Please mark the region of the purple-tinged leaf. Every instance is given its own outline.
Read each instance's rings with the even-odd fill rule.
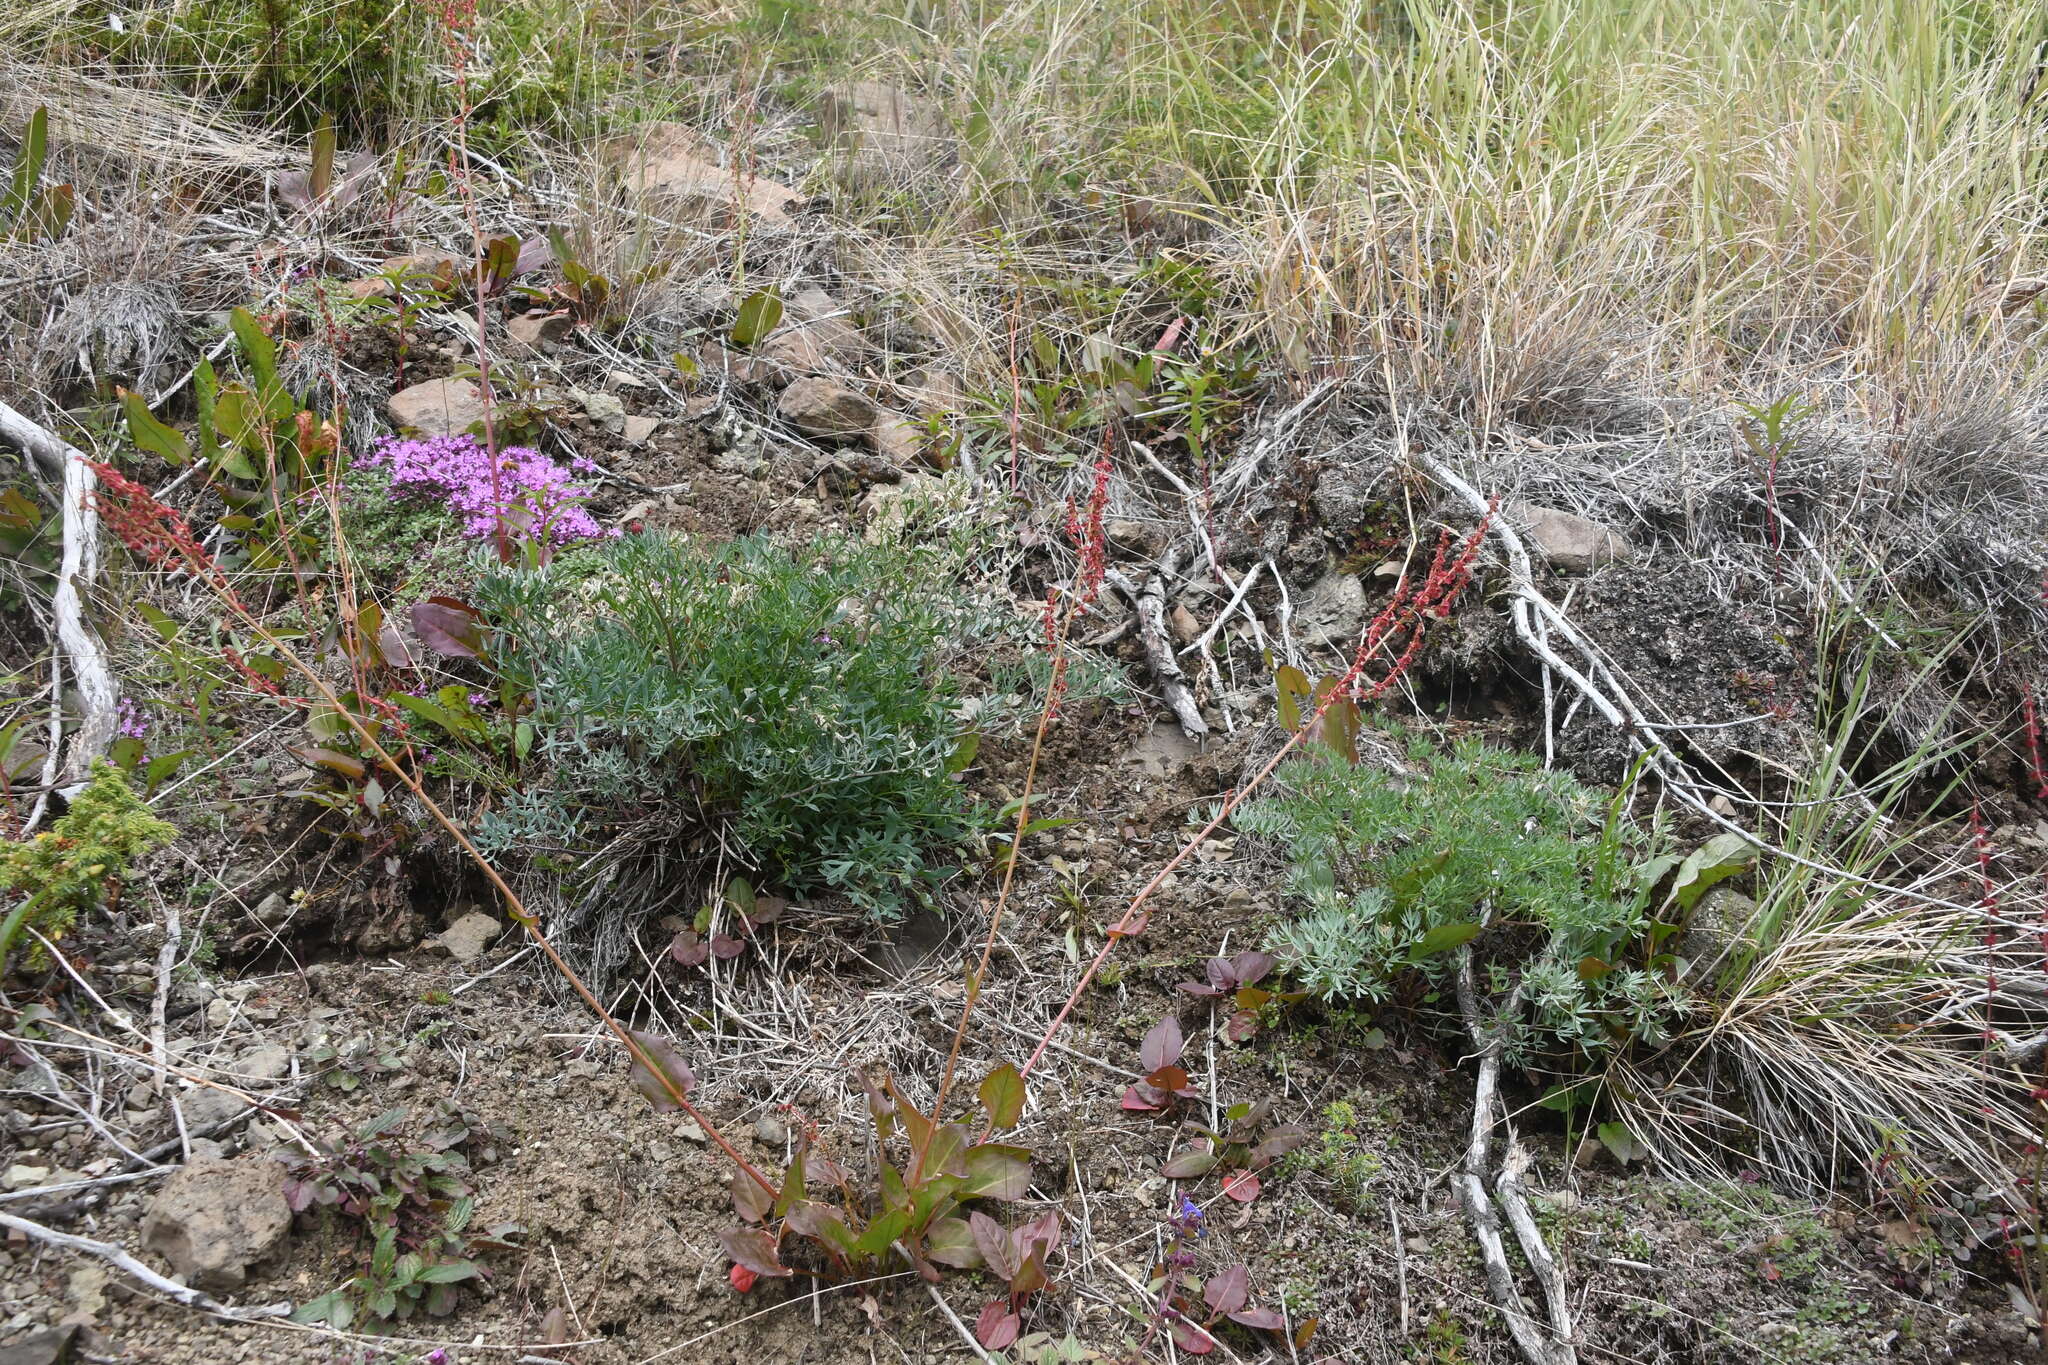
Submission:
[[[1152,1072],[1178,1061],[1185,1046],[1180,1027],[1176,1018],[1167,1015],[1147,1033],[1140,1046],[1140,1061],[1146,1072]]]
[[[1204,1300],[1213,1311],[1224,1314],[1231,1314],[1244,1307],[1249,1298],[1249,1271],[1246,1265],[1238,1262],[1206,1281],[1203,1291]]]
[[[1252,1152],[1253,1163],[1262,1168],[1268,1165],[1303,1145],[1311,1136],[1307,1129],[1298,1125],[1285,1125],[1271,1130]]]
[[[968,1221],[972,1237],[987,1266],[998,1278],[1007,1283],[1016,1275],[1020,1266],[1020,1259],[1009,1232],[994,1220],[976,1210],[969,1213]]]
[[[695,1087],[695,1075],[665,1039],[642,1031],[628,1030],[635,1045],[632,1065],[629,1072],[631,1083],[650,1103],[657,1113],[674,1112],[682,1107],[675,1096],[687,1097]]]
[[[482,632],[479,613],[467,604],[452,598],[436,596],[412,605],[408,611],[413,627],[427,647],[444,656],[479,659],[482,653]]]
[[[1163,1108],[1166,1097],[1151,1086],[1140,1083],[1127,1088],[1121,1100],[1121,1108],[1127,1111],[1140,1112],[1156,1112]]]
[[[1278,964],[1278,959],[1274,954],[1262,951],[1252,950],[1238,954],[1231,961],[1231,972],[1237,984],[1248,985],[1258,982],[1271,972]]]
[[[387,663],[393,668],[412,669],[417,667],[417,662],[409,644],[394,625],[387,622],[381,624],[375,636]]]
[[[1260,1330],[1279,1332],[1284,1332],[1288,1324],[1280,1313],[1271,1309],[1253,1307],[1229,1312],[1230,1319],[1245,1326]]]
[[[675,935],[667,950],[670,957],[678,963],[687,967],[698,967],[704,965],[709,959],[711,948],[694,930],[684,929]]]
[[[1218,1157],[1212,1152],[1197,1148],[1191,1148],[1169,1159],[1161,1168],[1161,1174],[1170,1179],[1193,1179],[1208,1174],[1218,1163]]]
[[[746,945],[744,940],[730,935],[716,934],[710,938],[710,951],[721,961],[731,960],[745,951]]]
[[[1177,1319],[1169,1324],[1174,1341],[1180,1351],[1187,1354],[1199,1356],[1213,1353],[1216,1344],[1213,1337],[1192,1323]]]
[[[761,1223],[770,1213],[773,1203],[771,1194],[743,1170],[735,1168],[731,1182],[731,1202],[736,1214],[749,1223]]]
[[[776,1278],[789,1276],[794,1272],[778,1263],[775,1240],[764,1230],[748,1228],[721,1231],[718,1235],[720,1243],[732,1261],[759,1276]]]
[[[1262,1184],[1257,1174],[1247,1170],[1240,1170],[1226,1177],[1223,1182],[1223,1191],[1226,1196],[1239,1203],[1250,1203],[1257,1199],[1262,1190]]]
[[[1233,1014],[1225,1023],[1222,1031],[1227,1041],[1237,1044],[1248,1042],[1258,1034],[1261,1022],[1256,1014],[1246,1011],[1240,1011]]]
[[[1010,1309],[1008,1300],[995,1300],[987,1304],[978,1317],[975,1329],[975,1337],[982,1346],[994,1350],[1005,1349],[1016,1341],[1021,1331],[1021,1317]]]
[[[1178,983],[1177,987],[1180,991],[1194,996],[1207,998],[1221,996],[1225,992],[1213,984],[1191,981],[1183,981]]]

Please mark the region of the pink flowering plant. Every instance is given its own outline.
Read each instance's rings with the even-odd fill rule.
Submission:
[[[495,458],[475,437],[463,434],[428,438],[382,438],[360,463],[387,472],[394,501],[444,505],[458,518],[466,535],[474,539],[493,539],[502,529],[546,554],[561,546],[618,536],[618,530],[601,527],[586,508],[591,491],[574,481],[573,475],[594,472],[597,466],[579,455],[564,466],[528,446],[499,448]]]

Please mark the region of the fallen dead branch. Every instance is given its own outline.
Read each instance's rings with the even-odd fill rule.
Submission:
[[[1173,648],[1165,617],[1166,584],[1178,566],[1178,551],[1168,550],[1141,591],[1122,574],[1112,570],[1105,577],[1131,601],[1141,641],[1150,668],[1160,684],[1162,695],[1189,738],[1205,737],[1209,732]]]
[[[1570,1317],[1562,1279],[1521,1194],[1516,1151],[1511,1147],[1499,1185],[1502,1203],[1542,1287],[1549,1308],[1551,1327],[1548,1338],[1523,1298],[1506,1256],[1499,1215],[1486,1185],[1492,1133],[1500,1115],[1499,1070],[1507,1032],[1499,1019],[1490,1028],[1480,1020],[1470,948],[1461,949],[1456,991],[1468,1030],[1478,1051],[1479,1073],[1475,1086],[1473,1119],[1462,1168],[1455,1180],[1461,1201],[1477,1242],[1490,1292],[1525,1360],[1532,1365],[1576,1365],[1576,1353],[1570,1341]]]
[[[142,1285],[182,1305],[199,1309],[233,1321],[251,1321],[288,1315],[290,1305],[245,1309],[233,1308],[196,1289],[180,1285],[156,1272],[117,1245],[61,1232],[24,1218],[0,1211],[0,1226],[57,1248],[94,1256],[116,1267]]]
[[[68,664],[80,701],[80,720],[60,770],[64,784],[84,782],[93,761],[110,745],[115,735],[117,704],[116,686],[100,642],[85,618],[83,589],[97,579],[99,568],[99,522],[91,497],[98,483],[85,454],[5,403],[0,403],[0,437],[61,483],[62,557],[51,604],[57,648]],[[63,688],[55,688],[52,705],[62,711]],[[37,804],[38,815],[47,799],[47,792]]]

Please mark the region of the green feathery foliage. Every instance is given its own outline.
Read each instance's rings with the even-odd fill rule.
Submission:
[[[0,924],[0,975],[4,975],[7,953],[23,926],[30,926],[54,939],[69,929],[79,912],[101,902],[113,885],[130,873],[136,861],[176,836],[176,828],[157,817],[132,793],[121,771],[104,761],[95,765],[91,779],[51,829],[20,843],[0,844],[0,890],[25,895]]]

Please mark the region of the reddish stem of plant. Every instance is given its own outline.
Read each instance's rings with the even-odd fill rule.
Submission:
[[[2044,768],[2041,730],[2036,700],[2031,684],[2021,683],[2026,744],[2028,750],[2030,774],[2034,784],[2036,800],[2048,800],[2048,768]]]

